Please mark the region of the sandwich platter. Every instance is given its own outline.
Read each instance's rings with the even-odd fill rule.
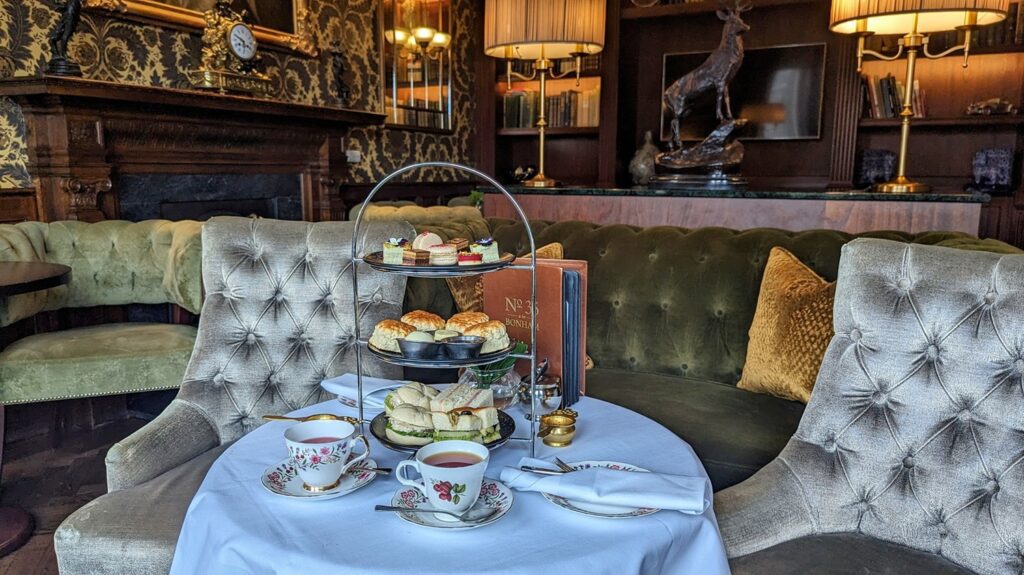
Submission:
[[[461,359],[453,359],[449,358],[437,359],[407,358],[400,353],[383,350],[368,342],[367,347],[374,356],[381,360],[392,364],[410,367],[433,368],[457,368],[488,364],[506,358],[515,348],[515,343],[511,343],[506,348],[486,354],[482,354],[475,358]]]
[[[370,427],[371,434],[384,446],[394,451],[406,453],[415,453],[423,445],[405,445],[396,443],[387,438],[386,433],[387,417],[386,413],[381,412],[371,420]],[[500,435],[497,439],[483,445],[492,450],[504,445],[515,432],[515,424],[514,419],[502,410],[497,410]]]
[[[364,256],[362,260],[375,270],[401,274],[416,277],[450,277],[462,275],[473,275],[502,269],[509,266],[514,262],[515,258],[511,253],[503,253],[497,261],[470,265],[418,265],[384,264],[383,251],[377,251]]]

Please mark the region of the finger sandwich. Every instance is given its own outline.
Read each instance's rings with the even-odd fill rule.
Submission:
[[[500,437],[497,411],[493,406],[493,396],[490,390],[475,389],[465,384],[456,384],[447,388],[430,401],[431,420],[434,428],[434,440],[459,439],[487,443]]]
[[[410,405],[426,409],[430,408],[430,399],[438,395],[439,391],[430,386],[417,382],[410,382],[410,383],[394,390],[387,394],[384,400],[385,412],[390,416],[393,410],[402,405]]]

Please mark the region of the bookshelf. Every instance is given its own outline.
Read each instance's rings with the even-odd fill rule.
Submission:
[[[603,53],[584,58],[578,85],[574,71],[562,78],[548,78],[546,111],[547,127],[547,173],[565,185],[593,185],[601,181],[601,140],[612,133],[606,128],[607,116],[603,116],[607,69],[604,65],[608,56]],[[505,179],[518,166],[537,166],[538,134],[535,126],[539,107],[539,79],[524,81],[513,76],[509,82],[504,61],[492,61],[490,68],[493,72],[490,88],[493,92],[494,112],[495,172]],[[574,62],[570,59],[554,61],[554,72],[559,75],[574,69]],[[513,71],[526,76],[533,73],[533,62],[514,61]],[[609,183],[614,181],[614,164],[610,162],[605,177]]]
[[[965,128],[969,129],[989,127],[997,128],[1014,127],[1024,125],[1024,117],[1017,115],[993,115],[987,116],[980,115],[976,116],[970,116],[946,118],[936,118],[932,117],[916,118],[912,120],[912,131],[923,129],[952,129]],[[871,130],[900,129],[900,119],[884,119],[862,118],[859,122],[859,128]]]

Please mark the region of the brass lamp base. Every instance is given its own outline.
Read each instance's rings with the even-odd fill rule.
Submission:
[[[923,183],[912,181],[903,176],[899,176],[893,180],[879,184],[875,184],[874,191],[879,193],[898,194],[927,193],[931,191],[931,186]]]
[[[548,177],[544,173],[539,173],[532,178],[523,182],[521,185],[525,187],[540,188],[552,188],[557,187],[558,183],[557,181]]]

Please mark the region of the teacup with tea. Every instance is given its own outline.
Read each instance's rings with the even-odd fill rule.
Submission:
[[[423,493],[435,509],[460,514],[470,509],[478,499],[484,475],[489,459],[489,450],[476,442],[457,440],[449,440],[429,444],[419,449],[413,460],[402,461],[397,467],[395,474],[400,483],[411,487]],[[422,478],[415,480],[407,477],[406,471],[410,469],[416,469]],[[437,519],[447,521],[458,521],[446,514],[433,514]]]
[[[335,420],[313,420],[296,424],[286,430],[284,434],[291,462],[296,468],[306,490],[312,492],[328,491],[337,487],[346,471],[369,456],[370,448],[365,436],[356,434],[356,427],[347,421]],[[350,459],[349,458],[356,444],[361,442],[364,447],[364,452]]]

